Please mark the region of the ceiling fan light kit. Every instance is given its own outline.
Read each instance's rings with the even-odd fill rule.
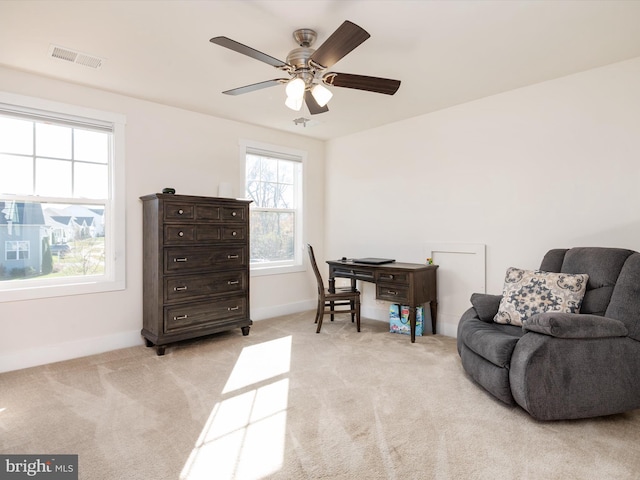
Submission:
[[[324,107],[329,101],[332,98],[333,94],[329,89],[320,84],[316,84],[316,85],[312,87],[311,92],[314,98],[320,107]]]
[[[289,108],[295,111],[300,111],[301,108],[303,103],[303,97],[297,98],[288,95],[285,101],[285,105]]]
[[[284,105],[299,112],[304,100],[312,116],[328,111],[327,104],[334,94],[325,85],[329,86],[347,88],[392,95],[398,90],[401,81],[383,78],[333,72],[325,72],[332,66],[371,36],[363,29],[350,21],[346,21],[317,49],[310,48],[318,36],[314,30],[306,28],[293,31],[293,37],[300,47],[294,49],[288,54],[286,63],[252,48],[223,36],[215,37],[209,40],[213,43],[263,62],[288,73],[291,79],[280,78],[261,82],[225,91],[222,93],[230,95],[238,95],[281,84],[286,84],[285,90],[287,97]]]

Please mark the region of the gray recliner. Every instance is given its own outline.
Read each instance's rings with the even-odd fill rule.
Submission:
[[[499,308],[501,295],[473,294],[471,298],[472,307],[463,314],[458,326],[457,345],[463,367],[472,379],[498,399],[510,405],[517,404],[535,418],[541,420],[575,419],[614,414],[640,408],[640,253],[624,249],[587,247],[548,251],[539,270],[560,273],[585,273],[590,276],[579,313],[540,312],[524,320],[522,326],[494,323],[493,319]]]

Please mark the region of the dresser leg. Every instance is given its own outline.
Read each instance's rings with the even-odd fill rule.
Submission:
[[[244,326],[246,327],[241,327],[242,332],[243,336],[247,336],[249,334],[250,328],[249,326]]]
[[[158,345],[157,348],[157,356],[163,356],[165,353],[165,345]]]
[[[152,347],[153,345],[153,344],[149,339],[145,338],[144,340],[145,342],[145,346],[148,347]]]

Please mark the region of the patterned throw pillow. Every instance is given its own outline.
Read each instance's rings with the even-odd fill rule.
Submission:
[[[588,274],[571,274],[546,272],[538,270],[530,271],[512,267],[507,270],[504,284],[503,293],[498,312],[494,318],[494,322],[503,324],[522,325],[523,320],[537,313],[548,312],[578,313],[584,296],[588,280]]]

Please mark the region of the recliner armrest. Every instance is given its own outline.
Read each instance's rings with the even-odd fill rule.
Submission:
[[[559,338],[592,338],[623,337],[628,335],[628,331],[624,323],[618,320],[597,315],[585,314],[577,314],[554,312],[546,312],[533,315],[523,321],[523,330],[539,333]]]
[[[473,293],[470,299],[472,305],[476,311],[480,320],[489,323],[493,322],[493,320],[498,311],[502,295],[496,295],[477,293]]]

